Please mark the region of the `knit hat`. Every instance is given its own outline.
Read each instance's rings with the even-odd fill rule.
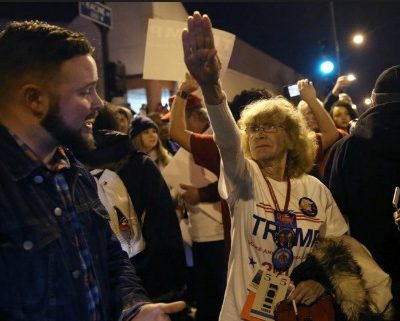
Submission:
[[[389,68],[385,70],[381,73],[377,79],[375,84],[374,91],[377,93],[400,93],[400,65],[396,65]]]
[[[131,123],[131,129],[129,133],[129,137],[133,138],[138,135],[145,130],[151,128],[157,129],[157,133],[159,130],[157,124],[147,117],[140,116],[135,118],[134,118]]]
[[[189,94],[187,99],[186,106],[187,109],[194,108],[202,108],[205,106],[203,106],[201,98],[198,97],[192,94]],[[176,96],[175,94],[168,99],[169,105],[171,107]],[[169,112],[165,114],[164,114],[161,119],[164,120],[169,120],[170,118],[170,112]]]
[[[376,80],[375,85],[373,92],[373,96],[376,103],[381,104],[396,101],[400,101],[400,65],[395,65],[383,71]]]

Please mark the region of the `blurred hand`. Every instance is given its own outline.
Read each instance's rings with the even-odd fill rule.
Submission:
[[[182,198],[187,204],[194,205],[198,204],[200,201],[200,196],[198,188],[195,187],[190,185],[180,184],[180,186],[184,191],[181,196]]]
[[[199,88],[199,86],[195,79],[188,73],[186,73],[185,77],[185,81],[181,84],[180,89],[181,90],[187,93],[191,93],[195,91]]]
[[[291,301],[294,300],[298,303],[309,305],[313,304],[325,291],[324,287],[318,282],[317,282],[313,280],[307,280],[301,282],[297,285],[295,289],[288,298],[287,300]]]
[[[396,225],[398,230],[400,230],[400,210],[399,210],[395,212],[394,212],[393,216],[394,218],[394,222]]]
[[[343,75],[338,77],[335,85],[332,91],[333,94],[337,96],[341,90],[342,89],[349,86],[353,83],[353,80],[349,80],[347,75]]]
[[[302,79],[297,82],[299,89],[301,99],[308,103],[309,104],[317,99],[316,92],[312,82],[307,79]]]
[[[184,309],[187,304],[183,301],[177,301],[170,303],[165,303],[147,304],[141,307],[140,311],[135,317],[130,319],[129,321],[171,321],[169,314],[175,313],[180,311]]]
[[[211,21],[207,15],[201,16],[199,12],[195,11],[193,15],[188,17],[187,24],[188,28],[183,30],[182,34],[182,38],[184,54],[184,61],[190,73],[200,86],[207,85],[212,85],[218,83],[221,66],[214,43]]]

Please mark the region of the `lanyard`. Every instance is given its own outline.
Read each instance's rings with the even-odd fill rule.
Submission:
[[[276,227],[276,231],[274,233],[274,241],[277,246],[276,250],[272,254],[272,262],[274,269],[281,272],[288,271],[293,262],[294,255],[291,249],[293,246],[293,238],[295,237],[296,219],[294,212],[288,210],[291,191],[291,185],[289,176],[287,179],[287,188],[285,204],[282,212],[280,208],[272,186],[267,177],[265,177],[275,208],[274,214]]]
[[[280,209],[277,199],[272,186],[267,177],[265,175],[265,179],[270,193],[275,207],[275,210],[282,212]],[[291,191],[291,186],[290,179],[288,176],[287,181],[287,189],[285,203],[284,207],[283,212],[286,213],[288,209]]]

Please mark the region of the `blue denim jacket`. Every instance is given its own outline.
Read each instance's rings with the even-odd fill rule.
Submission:
[[[42,165],[30,160],[4,127],[0,127],[0,320],[14,321],[70,321],[87,320],[87,309],[85,305],[85,291],[82,284],[79,259],[74,250],[70,226],[70,218],[55,188],[51,172]],[[67,151],[71,166],[66,175],[81,224],[94,260],[94,270],[100,286],[101,296],[102,317],[104,321],[118,320],[122,310],[141,305],[149,301],[138,277],[125,252],[121,250],[120,243],[110,229],[107,213],[98,198],[94,180],[84,167]]]

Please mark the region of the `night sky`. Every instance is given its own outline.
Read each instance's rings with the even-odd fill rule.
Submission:
[[[243,2],[187,2],[183,3],[189,14],[196,10],[209,14],[215,27],[232,33],[236,36],[284,63],[315,82],[321,89],[319,93],[322,99],[324,89],[333,87],[337,75],[324,79],[317,71],[317,63],[324,53],[335,58],[335,54],[329,1],[293,1]],[[382,70],[392,65],[400,63],[400,1],[343,1],[334,1],[335,20],[340,52],[340,63],[342,74],[354,73],[357,79],[347,91],[353,98],[356,104],[360,104],[373,88],[375,80]],[[23,19],[37,18],[68,23],[77,15],[77,4],[72,2],[23,3],[19,2],[9,3],[0,2],[0,17],[6,18]],[[350,43],[351,35],[357,31],[363,31],[367,39],[363,47],[356,47]]]
[[[300,1],[282,2],[274,1],[265,3],[224,2],[206,3],[183,3],[189,14],[196,10],[206,13],[211,17],[214,27],[233,33],[239,38],[279,60],[315,82],[321,84],[322,88],[331,87],[336,80],[336,75],[325,80],[317,71],[317,62],[324,53],[335,58],[335,50],[330,5],[328,1]],[[377,77],[386,67],[400,63],[400,1],[335,1],[334,6],[336,29],[340,52],[340,65],[342,74],[354,73],[358,79],[346,90],[357,104],[362,103],[364,97],[368,97]],[[351,44],[351,35],[357,31],[362,31],[366,37],[365,43],[361,48]]]

